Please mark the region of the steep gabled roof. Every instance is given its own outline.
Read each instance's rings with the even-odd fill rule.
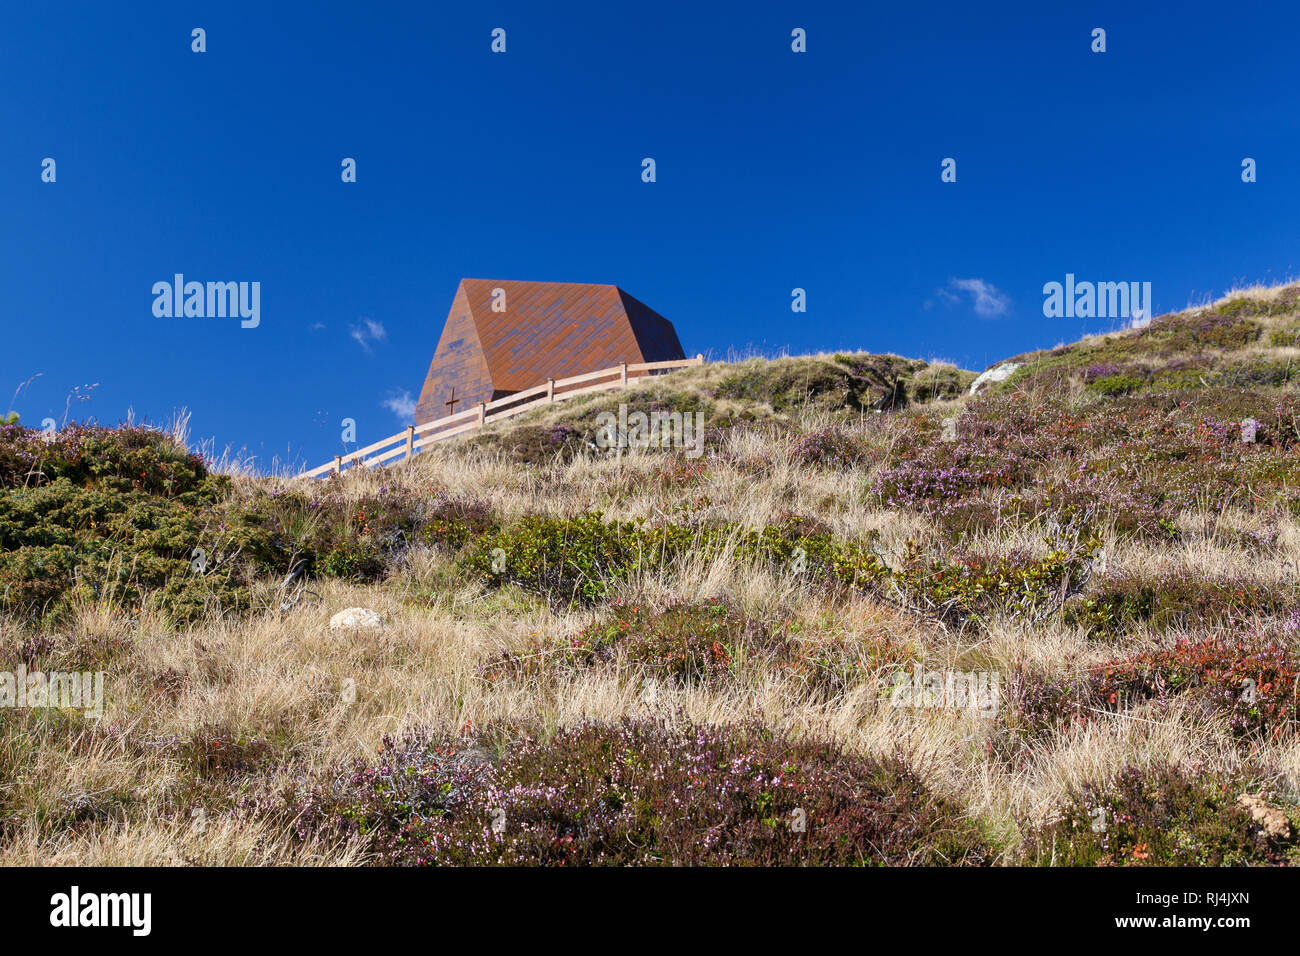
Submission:
[[[544,383],[547,378],[561,378],[620,364],[684,358],[673,324],[616,286],[586,284],[475,279],[461,280],[417,405],[416,421],[423,422],[448,414],[451,390],[454,386],[457,412],[477,403]],[[494,302],[504,301],[504,310],[493,308]],[[505,294],[494,297],[497,288]]]

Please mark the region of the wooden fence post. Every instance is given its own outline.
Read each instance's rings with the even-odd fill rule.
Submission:
[[[413,449],[415,429],[415,425],[410,425],[407,430],[406,451],[406,458],[409,460],[413,455]]]
[[[628,384],[628,378],[627,363],[623,362],[620,367],[621,377],[621,386],[625,388]]]
[[[554,378],[547,378],[547,400],[549,404],[554,402]]]
[[[486,402],[480,402],[478,408],[479,413],[478,418],[478,423],[481,428],[485,424],[486,416]]]
[[[341,474],[342,466],[342,456],[336,456],[335,459],[335,470],[334,468],[336,474]]]
[[[697,353],[695,360],[697,365],[702,365],[704,361],[703,353]]]

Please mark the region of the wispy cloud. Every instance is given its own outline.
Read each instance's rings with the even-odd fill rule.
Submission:
[[[1010,298],[991,283],[979,278],[960,279],[952,277],[946,287],[936,290],[936,297],[949,304],[960,304],[964,296],[969,298],[976,314],[982,317],[991,318],[1006,314],[1010,307]],[[924,303],[927,308],[932,307],[935,298]]]
[[[350,334],[362,347],[367,352],[371,352],[371,342],[382,342],[387,340],[387,333],[382,323],[367,319],[363,319],[362,324],[350,326]]]
[[[381,403],[406,424],[414,420],[417,402],[408,391],[404,389],[393,393]]]

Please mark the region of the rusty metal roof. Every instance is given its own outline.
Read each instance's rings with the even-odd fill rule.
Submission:
[[[672,323],[616,286],[503,280],[463,279],[458,287],[417,405],[416,420],[421,423],[557,378],[628,363],[670,360],[685,357]]]

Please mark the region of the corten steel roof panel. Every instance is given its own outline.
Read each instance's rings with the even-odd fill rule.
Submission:
[[[493,387],[466,296],[463,289],[458,289],[418,400],[415,418],[419,424],[470,408],[476,403],[493,400]],[[453,407],[446,404],[453,396],[454,386],[456,403]]]
[[[663,361],[684,357],[684,352],[671,322],[629,294],[620,289],[619,293],[637,339],[645,356],[644,361]]]
[[[421,393],[416,419],[421,423],[450,413],[445,404],[454,385],[458,412],[483,401],[544,383],[547,378],[561,378],[627,363],[685,358],[671,322],[623,291],[611,285],[464,279],[460,284]],[[505,312],[492,311],[492,291],[497,288],[504,290]]]
[[[560,378],[626,362],[643,361],[641,350],[615,287],[557,283],[468,280],[464,283],[494,386],[503,390],[523,390],[550,378]],[[494,287],[505,291],[506,312],[492,312],[491,297]]]

